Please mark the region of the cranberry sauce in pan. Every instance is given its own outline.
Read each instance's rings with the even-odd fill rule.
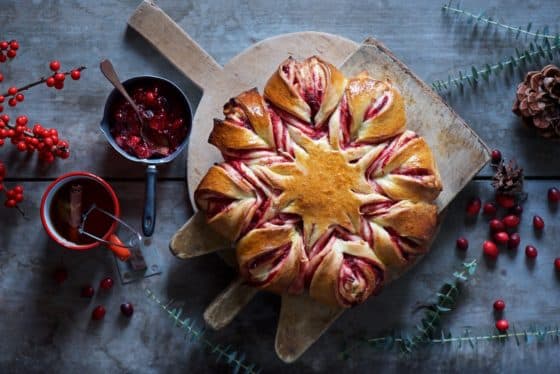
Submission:
[[[163,82],[140,82],[127,88],[129,94],[137,105],[145,119],[144,129],[131,105],[122,97],[117,98],[110,111],[110,132],[119,146],[128,153],[140,159],[159,158],[165,157],[174,152],[182,143],[188,134],[188,119],[184,101],[174,89]]]

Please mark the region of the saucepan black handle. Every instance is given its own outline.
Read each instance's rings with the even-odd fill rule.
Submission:
[[[143,232],[144,236],[148,237],[152,235],[154,231],[155,227],[156,217],[156,199],[157,169],[155,165],[149,165],[146,171],[145,201],[142,225]]]

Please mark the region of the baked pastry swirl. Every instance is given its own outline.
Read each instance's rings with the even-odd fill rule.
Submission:
[[[208,223],[219,233],[235,243],[239,271],[249,285],[279,293],[301,293],[308,289],[311,297],[324,303],[346,307],[358,304],[377,293],[385,283],[399,275],[421,255],[427,251],[436,227],[437,209],[434,202],[442,188],[440,178],[430,148],[423,138],[405,128],[405,103],[397,88],[389,81],[376,80],[364,73],[348,79],[334,66],[314,56],[300,62],[290,58],[283,62],[267,83],[262,97],[255,88],[232,98],[224,107],[225,120],[216,119],[209,141],[221,151],[225,161],[210,168],[195,192],[197,207],[206,212]]]

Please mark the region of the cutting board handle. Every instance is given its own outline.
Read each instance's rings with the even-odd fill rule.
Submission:
[[[152,1],[145,0],[137,8],[128,21],[128,25],[135,30],[145,38],[164,56],[178,69],[191,79],[191,80],[203,90],[207,89],[220,80],[223,74],[222,66],[220,65],[178,25],[162,10]]]

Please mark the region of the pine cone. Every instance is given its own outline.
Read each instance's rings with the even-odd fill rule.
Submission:
[[[528,126],[536,128],[538,133],[544,137],[560,137],[560,68],[554,65],[547,65],[540,71],[532,71],[527,74],[525,80],[518,85],[516,95],[516,99],[513,106],[512,111],[523,119]]]
[[[523,169],[519,167],[514,160],[510,160],[507,164],[502,161],[496,168],[496,172],[493,178],[492,185],[495,188],[496,192],[500,194],[513,196],[522,194],[523,190]]]

